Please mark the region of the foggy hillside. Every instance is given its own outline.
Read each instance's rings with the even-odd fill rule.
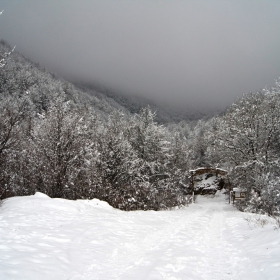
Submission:
[[[113,110],[120,109],[128,113],[128,111],[122,106],[112,100],[109,102],[102,98],[89,94],[86,92],[81,90],[69,82],[48,71],[40,65],[33,62],[19,53],[16,49],[7,59],[5,63],[5,68],[3,67],[0,74],[1,78],[0,89],[2,95],[14,95],[12,94],[21,95],[27,93],[32,101],[35,111],[40,112],[47,109],[51,102],[63,94],[66,100],[71,100],[78,104],[86,104],[91,107],[97,112],[105,117]],[[0,43],[0,54],[11,51],[11,48],[8,43],[2,40]]]
[[[75,100],[75,102],[85,103],[89,106],[91,106],[98,112],[107,116],[113,110],[121,110],[127,113],[135,114],[140,112],[142,108],[149,106],[152,111],[156,112],[156,121],[160,123],[179,122],[183,120],[188,121],[196,121],[203,118],[210,118],[214,113],[207,113],[200,112],[195,109],[177,110],[167,105],[164,107],[154,101],[144,97],[129,95],[100,86],[77,83],[74,84],[50,72],[38,64],[33,62],[15,50],[8,59],[6,63],[5,71],[2,78],[1,91],[10,93],[18,91],[23,92],[28,91],[39,111],[45,108],[49,102],[55,98],[54,91],[58,96],[60,92],[65,92],[68,99]],[[8,43],[2,40],[0,43],[0,53],[11,50],[11,48]],[[10,77],[10,81],[3,77]],[[52,92],[48,91],[52,87]]]
[[[139,113],[142,108],[149,106],[156,114],[156,118],[157,122],[165,124],[168,123],[179,122],[183,120],[190,122],[209,118],[221,112],[217,111],[215,112],[211,111],[210,113],[207,109],[203,112],[198,108],[192,108],[186,107],[185,109],[179,108],[175,108],[169,104],[163,104],[163,102],[157,101],[152,100],[139,95],[127,94],[118,91],[113,89],[108,89],[104,87],[96,85],[77,83],[73,83],[79,88],[90,95],[95,96],[110,103],[116,103],[120,106],[127,109],[131,114]]]

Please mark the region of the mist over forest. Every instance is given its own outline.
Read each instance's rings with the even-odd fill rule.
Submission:
[[[39,1],[35,0],[16,1],[2,0],[0,10],[5,10],[0,19],[0,39],[8,41],[11,46],[17,46],[17,50],[33,61],[37,62],[59,76],[71,82],[92,85],[97,85],[133,98],[135,96],[151,100],[158,107],[181,113],[188,111],[204,114],[212,114],[218,111],[223,111],[245,93],[258,91],[266,87],[273,87],[280,72],[280,59],[279,55],[280,43],[279,33],[280,19],[280,2],[272,0],[261,1],[241,0],[228,1],[214,0],[185,1],[177,0],[170,1],[130,0],[114,1],[82,0],[78,1],[60,0]]]
[[[201,118],[197,115],[190,118],[174,116],[169,112],[158,110],[163,115],[157,120],[157,108],[155,104],[148,105],[148,101],[142,99],[139,104],[137,99],[131,100],[120,95],[114,95],[111,91],[85,86],[76,86],[52,73],[13,50],[6,42],[2,41],[0,45],[1,61],[0,84],[1,99],[0,118],[0,193],[1,200],[11,196],[29,195],[39,191],[51,197],[71,199],[89,199],[96,198],[106,201],[114,207],[124,210],[159,210],[186,205],[186,197],[194,191],[190,183],[190,171],[201,167],[216,168],[228,171],[230,186],[223,180],[218,184],[226,189],[237,187],[246,191],[246,199],[236,206],[241,210],[267,214],[274,217],[279,217],[280,177],[279,171],[280,145],[280,82],[276,82],[275,86],[257,92],[245,94],[234,102],[227,110],[220,114]],[[195,190],[198,195],[203,190]]]

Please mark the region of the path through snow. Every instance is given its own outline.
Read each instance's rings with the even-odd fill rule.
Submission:
[[[69,201],[61,199],[52,199],[38,192],[35,196],[17,197],[6,200],[0,210],[0,280],[25,279],[92,280],[142,280],[217,279],[255,279],[279,279],[280,271],[280,231],[273,230],[273,224],[265,227],[250,228],[244,218],[246,214],[239,212],[226,202],[224,195],[220,194],[214,198],[199,197],[197,203],[182,209],[170,211],[149,211],[123,212],[112,208],[104,202],[98,200],[84,201]]]

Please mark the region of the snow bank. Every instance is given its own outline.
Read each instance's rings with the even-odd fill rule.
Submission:
[[[41,198],[51,198],[49,196],[40,192],[36,192],[34,195],[34,197],[35,197],[38,198],[36,197]]]
[[[102,209],[112,209],[110,210],[115,209],[107,203],[107,202],[99,200],[100,199],[93,199],[91,200],[79,200],[78,199],[79,203],[89,205],[93,207],[96,207]]]
[[[272,223],[263,227],[251,227],[244,218],[246,214],[239,212],[228,203],[220,192],[214,199],[198,196],[197,203],[175,211],[148,211],[124,212],[114,209],[106,203],[98,200],[72,201],[60,199],[52,199],[38,192],[34,196],[16,197],[5,200],[0,210],[0,280],[16,280],[83,279],[87,280],[96,279],[131,279],[135,280],[164,279],[278,279],[280,271],[280,231],[274,230]]]

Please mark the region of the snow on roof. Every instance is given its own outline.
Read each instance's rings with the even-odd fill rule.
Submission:
[[[206,174],[207,172],[209,173],[213,172],[217,173],[216,172],[221,174],[224,175],[225,175],[229,172],[226,170],[218,168],[206,167],[201,167],[199,168],[198,168],[194,170],[191,170],[188,172],[193,173],[203,173],[203,170]]]

